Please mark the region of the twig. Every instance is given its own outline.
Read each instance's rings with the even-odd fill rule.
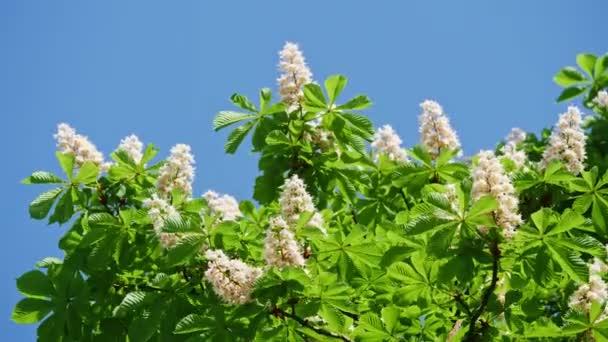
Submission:
[[[276,316],[280,318],[287,317],[297,322],[301,325],[308,328],[321,335],[339,339],[346,342],[352,342],[348,337],[328,331],[313,325],[308,321],[295,315],[285,311],[277,307],[272,308],[272,313]]]
[[[490,285],[486,289],[483,294],[481,300],[479,307],[474,311],[470,317],[469,329],[465,337],[464,341],[476,341],[476,325],[477,321],[483,313],[487,305],[491,295],[494,291],[496,287],[498,280],[498,274],[500,259],[500,251],[498,247],[498,242],[496,238],[490,241],[490,250],[493,258],[492,265],[492,277]]]

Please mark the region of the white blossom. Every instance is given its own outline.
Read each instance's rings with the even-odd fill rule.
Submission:
[[[294,235],[285,221],[282,217],[274,217],[269,220],[269,228],[267,229],[264,248],[264,257],[268,265],[279,267],[279,268],[291,266],[303,266],[305,263],[301,247],[296,240]]]
[[[419,117],[421,140],[422,144],[427,148],[433,158],[436,159],[442,150],[453,150],[460,149],[461,145],[456,133],[451,126],[448,118],[444,115],[442,107],[436,101],[426,100],[420,104],[422,111]]]
[[[283,102],[289,106],[291,110],[295,109],[301,100],[303,95],[302,87],[307,84],[312,82],[312,73],[306,64],[305,59],[297,44],[287,42],[279,53],[280,57],[279,66],[283,73],[281,75],[278,79],[279,91]]]
[[[513,161],[516,167],[520,168],[524,165],[527,158],[526,153],[522,150],[518,150],[515,142],[509,141],[501,149],[503,156]]]
[[[593,102],[598,106],[605,109],[608,109],[608,92],[605,90],[601,90],[603,91],[598,92],[597,96],[594,98]]]
[[[170,248],[177,242],[179,238],[176,234],[170,233],[164,233],[162,230],[167,220],[172,217],[177,217],[179,215],[176,209],[164,199],[160,198],[154,193],[151,198],[148,198],[143,201],[143,206],[148,208],[148,215],[152,221],[154,231],[161,244],[164,248]]]
[[[589,278],[589,282],[581,285],[577,289],[572,295],[569,300],[569,306],[576,310],[588,313],[592,303],[596,301],[603,305],[608,299],[608,288],[606,284],[600,276],[596,274],[592,274]]]
[[[118,150],[122,150],[126,152],[133,160],[137,164],[139,164],[143,156],[143,144],[136,135],[132,134],[122,139],[117,149]]]
[[[75,158],[75,166],[78,168],[82,166],[85,162],[90,162],[96,165],[104,172],[110,165],[104,162],[103,154],[99,151],[97,149],[95,145],[89,141],[87,137],[76,133],[75,129],[65,123],[60,123],[58,126],[57,133],[53,136],[56,140],[59,151],[64,154],[72,154]]]
[[[190,145],[182,144],[178,144],[172,147],[170,155],[165,164],[160,168],[158,177],[156,183],[156,188],[161,195],[167,197],[173,189],[179,189],[186,196],[190,196],[192,192],[192,183],[194,176],[194,158],[190,151],[191,151]]]
[[[215,292],[219,296],[225,301],[231,304],[244,304],[251,301],[251,294],[255,281],[263,274],[260,268],[251,266],[237,259],[230,259],[220,250],[207,250],[204,256],[209,260],[208,267],[205,273],[205,277],[212,285]]]
[[[481,151],[478,155],[479,158],[477,166],[473,169],[473,184],[472,191],[474,201],[485,195],[491,195],[498,201],[498,208],[494,213],[497,225],[503,229],[504,236],[508,238],[512,237],[516,229],[522,222],[521,216],[518,213],[518,199],[516,196],[514,188],[509,178],[505,174],[501,164],[491,151]]]
[[[592,274],[598,274],[608,272],[608,265],[599,259],[600,258],[595,257],[592,264],[590,265],[589,266],[589,273]]]
[[[303,212],[311,212],[313,215],[308,224],[321,230],[324,232],[324,224],[322,216],[317,212],[314,206],[312,196],[306,191],[306,187],[304,183],[297,175],[293,175],[292,177],[287,179],[282,187],[282,191],[279,200],[282,215],[289,226],[295,226],[299,220],[300,216]]]
[[[523,130],[519,128],[516,127],[511,129],[510,133],[507,135],[506,140],[507,143],[513,143],[517,145],[525,140],[527,136],[527,133]]]
[[[393,128],[389,125],[385,125],[378,129],[374,135],[374,139],[371,145],[377,152],[385,153],[390,159],[396,161],[403,162],[407,161],[407,155],[405,151],[401,146],[402,141]]]
[[[237,220],[237,218],[242,216],[242,213],[240,212],[239,205],[235,198],[227,194],[221,195],[213,191],[209,190],[202,196],[207,202],[209,208],[212,214],[217,216],[221,221],[233,221]]]
[[[540,166],[544,168],[553,160],[558,160],[564,163],[566,168],[575,174],[579,174],[584,168],[584,162],[586,157],[585,146],[586,137],[581,125],[581,119],[582,115],[577,107],[570,106],[566,113],[561,114],[557,123],[549,139],[549,143],[543,154],[543,159]]]

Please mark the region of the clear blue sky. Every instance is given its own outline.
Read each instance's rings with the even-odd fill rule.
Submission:
[[[256,168],[256,157],[249,154],[246,145],[235,157],[222,154],[226,133],[213,133],[210,122],[217,111],[231,107],[228,98],[235,91],[255,97],[260,87],[275,87],[277,52],[288,39],[300,43],[316,80],[321,81],[330,74],[341,73],[350,77],[346,95],[365,92],[376,103],[366,112],[376,124],[391,123],[409,147],[418,141],[417,125],[418,103],[429,97],[443,104],[460,136],[467,154],[491,147],[515,125],[533,132],[552,124],[565,106],[553,103],[560,89],[552,83],[552,75],[563,65],[572,64],[578,52],[604,53],[608,50],[605,24],[608,1],[365,1],[261,1],[129,1],[4,1],[0,2],[0,113],[3,123],[2,146],[1,199],[2,227],[5,245],[0,250],[2,264],[0,282],[0,336],[5,341],[33,341],[36,329],[10,323],[10,311],[19,298],[13,280],[45,256],[61,256],[56,243],[66,228],[28,219],[27,205],[45,186],[21,186],[18,181],[36,169],[57,171],[52,135],[58,122],[69,122],[108,154],[123,136],[133,133],[161,147],[163,156],[174,143],[191,143],[197,160],[196,195],[210,188],[245,199],[251,197]]]

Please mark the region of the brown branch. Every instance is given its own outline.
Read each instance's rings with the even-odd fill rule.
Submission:
[[[480,304],[476,310],[470,315],[469,329],[463,341],[476,341],[476,324],[478,320],[485,310],[491,295],[494,291],[496,287],[498,280],[498,272],[500,264],[500,251],[498,247],[498,242],[496,238],[495,238],[490,241],[490,250],[493,258],[492,263],[492,277],[490,285],[487,287],[482,296]]]

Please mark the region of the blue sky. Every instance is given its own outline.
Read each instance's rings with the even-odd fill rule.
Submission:
[[[341,73],[350,77],[345,96],[366,93],[375,103],[366,113],[376,125],[391,123],[408,147],[418,142],[417,124],[418,104],[427,97],[439,101],[451,117],[467,155],[492,146],[515,125],[534,132],[552,124],[566,105],[553,102],[559,91],[551,77],[562,66],[573,63],[577,52],[606,53],[605,18],[607,1],[467,1],[333,1],[238,1],[96,1],[0,1],[0,109],[4,130],[0,136],[3,152],[1,212],[6,245],[0,248],[2,264],[0,280],[0,337],[12,341],[29,341],[35,339],[35,326],[18,326],[9,320],[12,308],[19,298],[13,280],[45,256],[61,256],[56,243],[66,228],[29,220],[26,205],[46,187],[20,185],[18,181],[37,169],[57,171],[52,135],[58,122],[69,122],[108,155],[123,137],[133,132],[162,148],[162,157],[174,143],[191,143],[198,164],[195,193],[201,194],[210,188],[246,199],[251,197],[256,170],[256,156],[249,154],[246,145],[234,157],[222,154],[227,132],[214,133],[210,125],[215,112],[232,107],[227,99],[235,91],[254,97],[262,86],[275,87],[277,72],[277,52],[287,40],[299,42],[317,81],[323,81],[327,75]]]

